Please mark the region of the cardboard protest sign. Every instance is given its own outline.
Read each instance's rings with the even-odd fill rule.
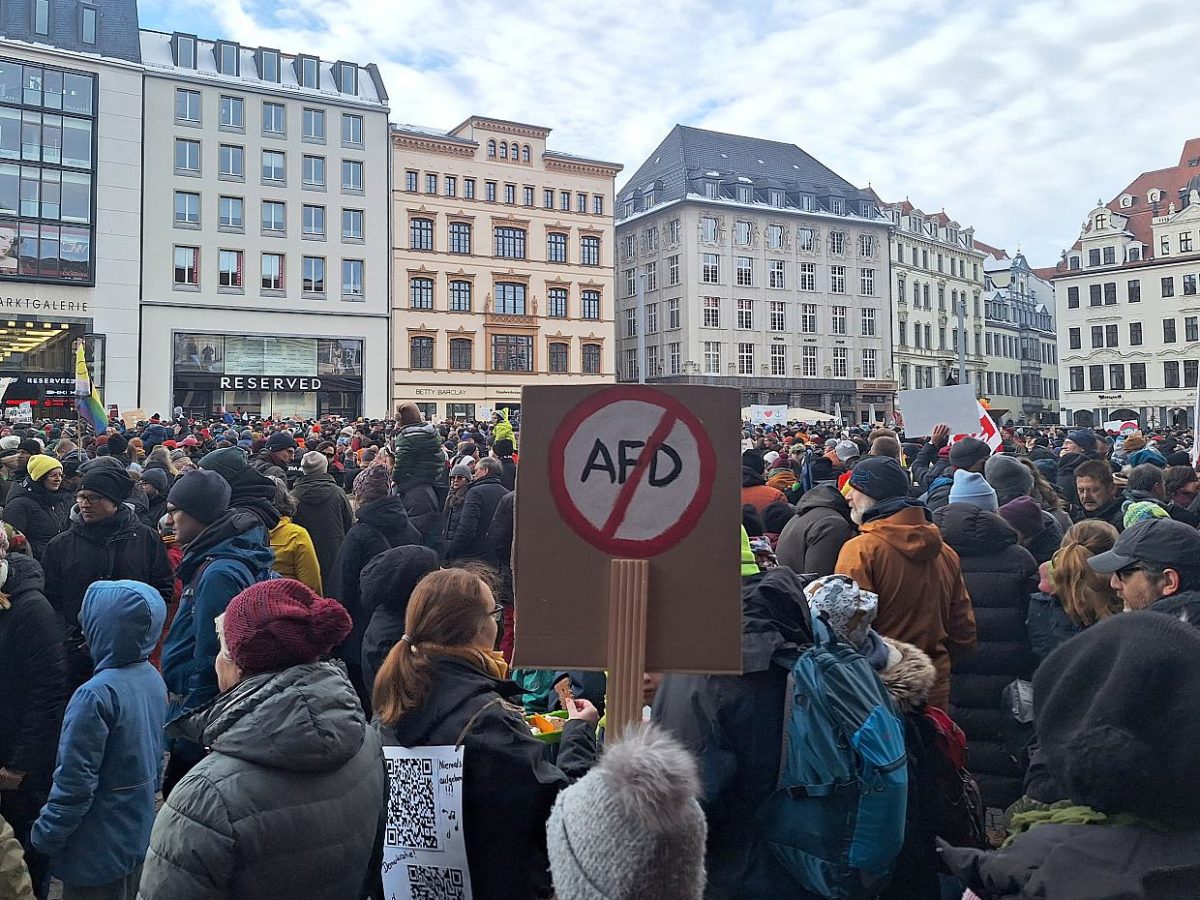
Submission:
[[[737,389],[693,386],[527,386],[522,393],[523,427],[514,552],[514,571],[518,616],[514,665],[527,668],[602,669],[608,667],[609,607],[618,561],[645,560],[648,571],[645,635],[645,671],[741,672],[741,616],[738,527],[740,520],[740,403]]]
[[[755,424],[785,424],[788,418],[788,409],[786,405],[752,405],[748,408],[750,421]]]
[[[122,411],[119,418],[127,429],[131,429],[135,427],[139,421],[148,421],[149,417],[145,410],[138,408]]]
[[[951,433],[962,433],[971,434],[979,430],[978,407],[974,386],[969,384],[901,391],[897,395],[897,401],[903,415],[906,437],[910,438],[932,434],[933,427],[940,424],[948,425]]]
[[[14,407],[10,407],[6,413],[6,417],[12,424],[32,424],[33,420],[32,406],[30,402],[26,401],[21,403]]]

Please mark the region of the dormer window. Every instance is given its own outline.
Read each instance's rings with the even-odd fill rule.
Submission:
[[[656,198],[654,190],[652,189],[646,191],[643,197],[643,209],[648,209],[652,207],[656,204]]]
[[[777,189],[769,189],[768,196],[770,205],[777,207],[783,207],[785,204],[785,194],[783,190]]]
[[[1151,189],[1147,194],[1147,200],[1151,203],[1158,203],[1161,199],[1161,191],[1158,189]]]
[[[1108,222],[1108,218],[1106,213],[1098,213],[1094,219],[1094,227],[1098,230],[1107,228]]]
[[[299,86],[309,88],[320,89],[320,71],[318,58],[311,56],[301,55],[296,57],[294,67]]]
[[[800,204],[802,209],[806,211],[814,211],[816,207],[816,203],[815,196],[811,194],[800,194]]]
[[[752,190],[750,186],[744,185],[739,185],[737,189],[737,198],[740,203],[752,203]]]
[[[704,184],[704,192],[706,197],[710,199],[719,199],[719,192],[717,183],[712,181],[706,181]]]
[[[866,218],[873,218],[874,214],[874,205],[869,201],[860,201],[860,215]]]
[[[33,9],[33,30],[39,35],[45,36],[49,34],[49,26],[50,4],[49,0],[34,0]]]
[[[239,46],[234,43],[223,41],[217,41],[214,48],[217,71],[222,74],[234,76],[239,76],[240,60]]]
[[[837,215],[845,215],[845,206],[844,199],[839,197],[831,197],[829,205],[830,207],[830,212]]]
[[[1141,261],[1141,247],[1138,245],[1130,245],[1127,253],[1128,261],[1132,262]]]
[[[95,6],[85,3],[80,5],[80,35],[82,43],[93,47],[97,43],[98,11]]]
[[[338,62],[334,68],[336,82],[339,92],[350,95],[358,95],[358,65],[348,62]]]
[[[177,33],[172,37],[175,65],[181,68],[196,69],[196,36]]]
[[[918,233],[922,231],[923,225],[921,219],[915,216],[910,216],[910,226],[913,231]]]
[[[1130,208],[1133,204],[1133,200],[1132,196],[1128,195],[1123,195],[1120,199],[1120,204],[1121,208]]]
[[[1081,267],[1081,258],[1077,255],[1071,255],[1068,264],[1070,270],[1079,270]]]
[[[257,63],[260,80],[279,84],[280,78],[280,53],[276,50],[262,48],[257,53]]]

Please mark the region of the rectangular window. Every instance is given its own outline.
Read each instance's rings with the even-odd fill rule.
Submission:
[[[302,184],[307,187],[326,188],[325,158],[320,156],[304,155],[302,159]]]
[[[218,224],[221,229],[241,231],[244,229],[244,198],[228,196],[219,196],[219,215]]]
[[[364,189],[364,163],[359,160],[342,160],[341,168],[342,176],[342,191],[350,193],[362,193]]]
[[[81,34],[82,42],[87,45],[95,45],[97,40],[97,22],[98,12],[96,8],[89,5],[81,4],[80,8],[81,22]]]
[[[1093,307],[1097,307],[1102,305],[1102,284],[1093,284],[1089,286],[1089,305]]]
[[[576,196],[576,212],[586,214],[587,210],[587,195],[583,193],[578,193]]]
[[[1185,340],[1189,342],[1200,340],[1200,330],[1198,330],[1198,319],[1194,316],[1185,317]]]
[[[646,330],[648,334],[657,333],[659,329],[658,314],[658,303],[651,303],[646,305]]]
[[[644,287],[645,291],[654,291],[658,289],[657,280],[657,262],[650,262],[645,265],[645,278]],[[564,244],[564,255],[565,253],[565,242]]]
[[[1119,346],[1118,333],[1118,324],[1105,325],[1105,345],[1110,348],[1115,348]]]
[[[262,253],[261,258],[261,286],[263,290],[281,291],[285,289],[285,259],[282,254],[272,253]]]
[[[817,376],[818,372],[818,347],[806,345],[802,347],[802,376],[812,378]]]
[[[449,285],[449,310],[455,312],[470,312],[472,308],[472,283],[465,280],[452,280]]]
[[[768,260],[769,287],[774,288],[785,288],[785,268],[783,260]]]
[[[770,348],[770,374],[773,376],[785,376],[787,373],[787,349],[786,345],[773,344]]]
[[[437,173],[426,173],[425,178],[425,193],[429,195],[437,194],[439,181]]]
[[[840,378],[846,378],[848,373],[847,360],[847,348],[843,347],[835,347],[833,350],[833,377]]]
[[[1189,388],[1193,388],[1197,387],[1197,377],[1200,370],[1200,361],[1193,359],[1186,359],[1183,361],[1184,373],[1184,387]]]
[[[1176,388],[1180,387],[1180,373],[1178,361],[1173,360],[1163,362],[1164,378],[1164,388]]]
[[[736,302],[736,327],[741,330],[753,330],[753,300],[749,299],[738,299]]]
[[[353,259],[343,259],[342,264],[342,294],[343,298],[355,300],[362,300],[365,296],[363,280],[365,264],[363,260]]]
[[[341,139],[343,146],[352,147],[362,147],[364,143],[363,133],[364,125],[363,116],[354,114],[342,113]]]
[[[543,189],[543,207],[547,209],[554,209],[554,193],[553,189]]]
[[[259,70],[260,78],[265,81],[278,84],[280,80],[280,57],[278,51],[266,49],[259,49],[258,54]]]
[[[801,305],[801,333],[806,334],[817,334],[817,305],[805,303]]]
[[[552,232],[547,235],[547,261],[551,262],[562,263],[567,262],[567,234],[556,232]]]
[[[225,178],[239,180],[244,178],[244,148],[238,145],[222,144],[219,147],[219,175]]]
[[[493,181],[487,181],[485,184],[485,200],[488,202],[496,202],[497,196],[497,183]]]
[[[592,211],[594,215],[603,215],[605,207],[605,198],[601,195],[593,195],[593,204]]]
[[[701,280],[703,283],[716,284],[720,282],[719,271],[719,258],[717,254],[709,253],[702,254],[702,276]]]
[[[1068,331],[1070,349],[1081,349],[1081,329],[1078,327],[1071,327]]]
[[[201,123],[201,94],[197,91],[177,88],[175,94],[176,99],[175,110],[175,121],[197,124]]]
[[[305,204],[302,208],[302,234],[306,237],[323,239],[326,234],[326,221],[325,217],[326,211],[324,206]]]
[[[836,255],[845,255],[845,240],[846,236],[844,232],[838,231],[831,231],[829,235],[829,253]]]
[[[754,375],[754,345],[751,343],[738,343],[738,375]]]
[[[182,68],[195,69],[196,65],[196,40],[193,36],[178,34],[174,35],[176,65]],[[48,19],[49,0],[36,0],[39,8],[44,8],[47,13],[47,25]]]
[[[668,317],[668,330],[675,330],[680,328],[680,305],[678,299],[673,298],[667,301]]]
[[[1115,305],[1117,302],[1117,286],[1116,282],[1108,282],[1103,285],[1104,305]]]
[[[597,344],[584,344],[581,349],[582,351],[582,370],[584,374],[600,374],[601,370],[601,347]]]
[[[581,292],[582,318],[589,320],[596,320],[600,319],[600,292],[593,290],[585,290]]]
[[[200,225],[200,197],[198,193],[183,192],[175,192],[174,217],[175,225],[196,226]]]
[[[831,307],[831,329],[833,334],[838,335],[844,335],[848,334],[847,325],[847,307],[835,305]]]
[[[739,286],[753,286],[753,263],[752,258],[740,256],[736,258],[736,284]]]
[[[286,134],[286,108],[284,104],[272,102],[262,102],[262,131],[264,135],[273,136],[282,136]]]
[[[1068,308],[1072,309],[1079,308],[1079,290],[1078,286],[1072,286],[1067,288],[1067,292]]]
[[[218,250],[218,283],[220,287],[233,288],[243,288],[243,251],[227,250]]]
[[[861,336],[876,337],[876,309],[868,307],[863,307],[861,311]]]
[[[1161,277],[1161,297],[1166,298],[1173,297],[1175,293],[1174,286],[1174,277],[1172,276]]]
[[[263,231],[282,233],[286,232],[286,207],[284,202],[278,201],[263,201],[261,207],[262,216],[261,221],[261,227]]]
[[[637,337],[637,317],[635,308],[630,308],[626,310],[626,317],[624,333],[624,337],[629,338]]]
[[[474,199],[476,195],[476,180],[473,178],[464,178],[464,190],[463,195],[465,199]]]
[[[516,200],[516,184],[505,184],[504,189],[504,202],[507,204],[515,204]]]
[[[471,225],[463,222],[451,222],[448,229],[449,245],[449,252],[457,254],[471,254]]]
[[[218,41],[216,45],[216,55],[217,71],[222,74],[237,76],[240,72],[240,54],[238,45],[222,41]]]
[[[410,250],[433,251],[433,220],[424,218],[415,218],[410,221]]]
[[[838,265],[830,266],[830,293],[844,294],[846,291],[846,285],[845,266]]]
[[[199,247],[177,246],[174,249],[174,284],[182,286],[198,286],[200,282],[199,275]]]
[[[1182,276],[1182,295],[1195,295],[1197,292],[1197,276],[1194,274],[1186,274]]]
[[[525,335],[492,334],[491,338],[492,346],[492,370],[497,371],[518,371],[529,372],[533,371],[533,337]]]
[[[1092,365],[1088,367],[1088,382],[1090,391],[1105,391],[1105,367],[1102,365]]]
[[[811,228],[806,228],[802,227],[797,230],[797,247],[802,252],[814,252],[816,243],[815,229]]]
[[[872,379],[878,377],[877,360],[877,349],[866,348],[862,350],[862,378]]]
[[[800,290],[809,291],[815,291],[816,287],[815,280],[816,265],[813,263],[800,263],[798,269],[799,282],[798,286]]]
[[[547,291],[547,315],[552,318],[567,318],[568,290],[562,287],[550,287]]]
[[[1102,253],[1104,265],[1111,265],[1115,264],[1115,247],[1104,247]]]
[[[1081,366],[1074,366],[1069,368],[1069,391],[1084,391],[1084,368]]]
[[[342,209],[342,239],[346,241],[362,241],[364,237],[364,211],[360,209]]]
[[[704,374],[720,374],[721,358],[721,344],[718,342],[707,342],[703,343]]]
[[[1193,236],[1191,232],[1181,232],[1178,236],[1179,249],[1181,253],[1188,253],[1192,251],[1193,245]]]
[[[1129,323],[1129,342],[1131,346],[1139,346],[1143,344],[1142,331],[1142,324],[1138,322]]]
[[[287,180],[287,159],[282,150],[263,150],[263,181],[269,181],[273,184],[284,184]]]
[[[1127,302],[1133,303],[1141,301],[1140,286],[1140,280],[1136,279],[1132,279],[1127,282]]]
[[[870,297],[875,296],[875,269],[860,269],[860,291],[861,295]]]
[[[769,312],[769,327],[772,332],[782,332],[786,330],[786,304],[782,301],[771,301]]]
[[[1146,363],[1131,363],[1129,373],[1130,389],[1146,389]]]
[[[1176,322],[1174,318],[1163,319],[1163,339],[1164,343],[1175,343],[1177,338],[1176,333]]]
[[[1104,345],[1104,331],[1103,326],[1096,325],[1098,326],[1091,326],[1091,346],[1093,349],[1098,348],[1102,348]]]
[[[1100,248],[1091,248],[1088,254],[1089,266],[1099,266],[1101,262]]]
[[[703,297],[703,327],[720,328],[720,298],[716,297]]]
[[[305,107],[302,114],[302,139],[306,141],[324,143],[326,134],[325,125],[325,114],[324,110]]]
[[[240,131],[244,130],[244,101],[241,97],[221,96],[219,103],[219,124],[221,128]]]
[[[200,172],[200,141],[177,138],[175,142],[175,169],[177,173],[196,174]]]
[[[494,235],[495,257],[514,259],[526,259],[525,243],[526,239],[526,232],[522,229],[510,227],[496,227]]]
[[[553,342],[549,344],[548,351],[549,372],[559,374],[568,372],[568,344],[560,342]]]
[[[410,278],[410,309],[433,310],[433,279],[421,277]]]
[[[432,337],[420,335],[410,338],[410,368],[416,370],[433,369],[434,341]]]
[[[443,195],[449,198],[453,198],[457,196],[457,177],[448,175],[443,178]]]
[[[494,311],[499,314],[526,316],[526,286],[521,283],[497,282],[495,288]]]
[[[600,237],[590,235],[586,235],[580,238],[580,264],[587,266],[600,266]],[[566,252],[564,247],[563,253],[564,255],[564,262]]]
[[[571,193],[568,191],[560,191],[560,205],[559,207],[561,211],[571,211]]]

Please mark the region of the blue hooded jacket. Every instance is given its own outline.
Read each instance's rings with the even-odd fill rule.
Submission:
[[[184,586],[179,607],[163,646],[161,672],[171,696],[170,718],[174,719],[205,704],[219,693],[214,666],[219,647],[214,620],[223,613],[234,596],[253,584],[277,576],[270,570],[275,558],[266,529],[255,516],[234,510],[211,525],[186,548],[176,574]]]
[[[37,850],[51,857],[53,873],[68,885],[99,886],[119,879],[143,862],[155,814],[155,797],[162,775],[163,726],[166,712],[166,690],[162,679],[148,659],[164,627],[166,606],[159,592],[144,583],[125,580],[95,582],[85,593],[80,617],[95,668],[95,675],[76,690],[67,707],[59,743],[53,785],[48,800],[32,829],[32,841]]]

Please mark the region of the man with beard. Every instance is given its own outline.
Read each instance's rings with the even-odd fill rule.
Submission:
[[[842,546],[834,572],[853,578],[861,588],[879,595],[879,610],[875,626],[882,635],[917,646],[929,655],[939,673],[928,702],[943,709],[947,708],[952,658],[975,647],[976,637],[974,616],[956,552],[945,544],[924,503],[908,498],[911,480],[897,461],[888,457],[870,457],[859,462],[850,475],[847,498],[854,522],[861,532]]]

